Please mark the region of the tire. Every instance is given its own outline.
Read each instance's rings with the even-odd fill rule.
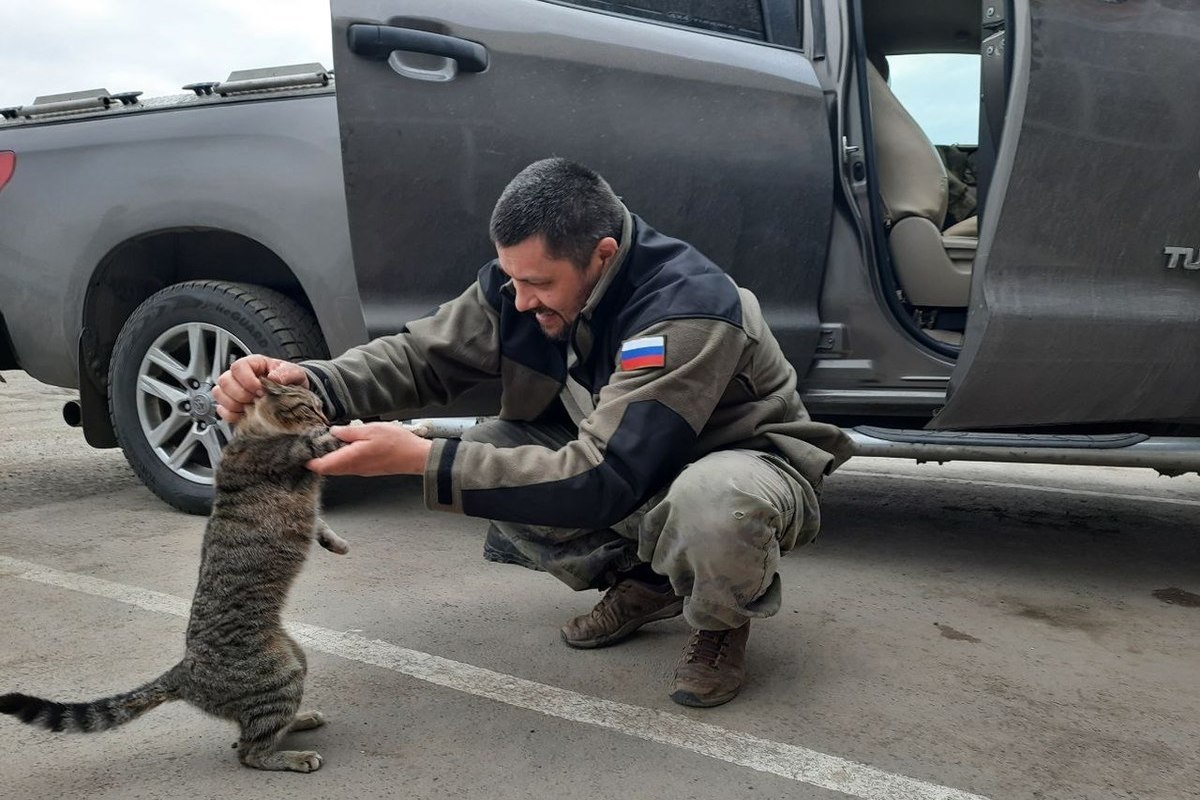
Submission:
[[[310,313],[290,298],[264,287],[209,280],[171,285],[146,299],[127,320],[116,341],[110,365],[108,394],[110,414],[118,441],[132,469],[153,493],[174,507],[192,514],[207,514],[211,506],[215,468],[222,448],[231,436],[230,427],[215,415],[210,387],[235,358],[254,352],[291,360],[328,356],[319,328]]]

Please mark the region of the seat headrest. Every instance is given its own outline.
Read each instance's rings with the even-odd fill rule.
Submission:
[[[907,216],[920,216],[928,219],[940,229],[944,220],[948,203],[948,179],[944,164],[933,145],[916,122],[895,97],[877,68],[868,61],[868,84],[878,173],[886,220],[890,225]]]
[[[890,66],[885,53],[875,50],[868,50],[867,54],[867,58],[870,63],[878,72],[886,83],[890,78]]]

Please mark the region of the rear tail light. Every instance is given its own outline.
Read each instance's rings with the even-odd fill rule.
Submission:
[[[11,151],[0,151],[0,190],[2,190],[13,174],[15,167],[15,153]]]

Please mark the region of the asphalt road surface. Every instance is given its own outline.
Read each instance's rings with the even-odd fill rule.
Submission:
[[[783,561],[784,609],[752,630],[744,692],[727,706],[706,710],[677,707],[666,697],[670,674],[689,633],[681,618],[654,624],[617,648],[579,652],[560,644],[558,626],[599,599],[595,593],[575,594],[544,575],[481,560],[483,522],[424,510],[415,479],[343,481],[331,488],[326,518],[353,548],[345,558],[315,548],[286,613],[311,663],[304,706],[324,711],[328,726],[289,737],[291,747],[321,751],[325,766],[311,775],[264,773],[237,765],[233,727],[177,702],[104,734],[52,734],[0,718],[0,798],[920,798],[1194,798],[1200,796],[1200,477],[1162,478],[1149,471],[985,465],[929,465],[865,459],[853,461],[826,483],[821,538]],[[169,509],[140,485],[118,451],[93,450],[58,415],[67,393],[8,371],[0,398],[0,688],[77,702],[128,689],[172,666],[180,655],[204,521]]]

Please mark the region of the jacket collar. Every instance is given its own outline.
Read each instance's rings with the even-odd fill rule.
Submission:
[[[633,220],[630,211],[622,206],[624,215],[620,245],[612,260],[591,293],[579,315],[581,319],[590,320],[598,306],[624,266],[633,243]]]
[[[629,210],[623,207],[624,215],[620,246],[577,317],[569,335],[570,340],[573,344],[578,360],[585,361],[590,357],[594,342],[592,319],[597,310],[608,294],[617,278],[624,269],[633,245],[633,218]]]

